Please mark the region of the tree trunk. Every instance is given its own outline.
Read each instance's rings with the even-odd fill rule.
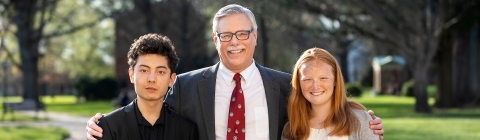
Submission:
[[[456,38],[455,45],[457,46],[453,52],[455,52],[454,57],[455,64],[454,71],[454,84],[453,84],[455,96],[455,102],[459,104],[458,105],[459,107],[463,106],[468,102],[470,101],[472,97],[470,93],[470,78],[472,77],[471,72],[471,67],[469,64],[470,54],[469,50],[470,46],[469,39],[469,29],[467,28],[465,29],[461,29],[456,32]]]
[[[39,59],[38,50],[38,40],[35,39],[31,40],[27,39],[31,37],[27,34],[28,30],[24,28],[23,29],[20,27],[17,32],[17,36],[20,46],[20,52],[22,64],[23,80],[24,91],[23,96],[23,100],[27,100],[31,99],[35,101],[39,101],[39,96],[37,92],[38,86],[38,57]]]
[[[15,33],[19,43],[21,59],[22,64],[23,82],[23,86],[24,91],[23,96],[24,101],[27,100],[33,100],[37,102],[39,101],[38,88],[38,58],[39,60],[38,44],[41,37],[42,32],[37,30],[34,28],[35,18],[35,11],[30,11],[35,8],[36,1],[15,1],[15,8],[17,12],[12,18],[12,20],[17,27],[17,31]]]
[[[414,92],[416,99],[415,107],[415,111],[421,113],[431,113],[432,111],[428,103],[428,96],[426,88],[428,84],[428,76],[429,62],[427,56],[423,55],[417,55],[414,69],[413,74],[415,83],[414,88]]]
[[[260,31],[258,31],[258,34],[261,39],[262,44],[263,60],[263,65],[267,67],[269,67],[269,54],[268,47],[269,41],[267,33],[267,27],[265,22],[266,22],[265,18],[261,16],[259,18],[260,28],[259,26]]]
[[[439,45],[439,49],[437,52],[437,57],[436,61],[437,65],[438,75],[437,95],[436,96],[435,107],[442,108],[451,108],[456,106],[456,101],[453,90],[453,52],[454,48],[452,34],[451,32],[446,32],[442,37],[441,41]]]

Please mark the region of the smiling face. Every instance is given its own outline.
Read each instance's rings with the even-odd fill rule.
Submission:
[[[171,70],[168,66],[168,62],[167,57],[161,55],[155,54],[148,54],[144,55],[139,55],[137,61],[133,69],[131,67],[129,70],[129,74],[130,80],[134,85],[135,90],[137,94],[137,98],[140,100],[153,101],[159,101],[159,100],[163,101],[168,88],[172,86],[174,82],[176,77],[175,73],[171,74]]]
[[[249,38],[246,40],[238,40],[234,35],[231,40],[227,42],[222,42],[217,36],[215,32],[212,35],[218,53],[222,64],[230,70],[238,73],[242,71],[248,67],[253,61],[253,56],[256,45],[257,35],[257,31],[253,30],[253,32],[249,34]],[[234,33],[238,31],[249,31],[253,29],[250,19],[244,14],[233,14],[220,18],[218,22],[218,28],[217,32],[222,33],[229,32]]]
[[[334,83],[335,81],[332,66],[322,61],[315,59],[303,63],[300,67],[299,70],[300,85],[303,96],[310,102],[312,106],[324,105],[328,103],[329,104],[331,103],[333,92],[334,94]]]

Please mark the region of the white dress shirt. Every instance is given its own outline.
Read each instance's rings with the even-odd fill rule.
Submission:
[[[253,61],[249,67],[240,73],[242,76],[241,81],[241,85],[244,92],[245,106],[246,135],[245,136],[246,140],[254,140],[269,139],[269,122],[267,104],[264,86],[262,78],[258,69]],[[233,78],[235,73],[229,70],[221,63],[220,64],[217,73],[215,91],[215,131],[217,140],[225,140],[227,135],[228,115],[231,96],[235,85]]]

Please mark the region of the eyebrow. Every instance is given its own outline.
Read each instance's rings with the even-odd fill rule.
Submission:
[[[139,67],[145,67],[149,68],[151,67],[143,64],[140,64]],[[158,66],[155,68],[159,69],[157,68],[163,68],[167,69],[167,67],[165,66]]]

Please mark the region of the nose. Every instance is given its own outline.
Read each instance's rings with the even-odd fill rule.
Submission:
[[[231,42],[230,40],[231,45],[236,46],[238,44],[239,40],[238,40],[236,35],[232,36]]]
[[[312,88],[315,90],[319,88],[320,86],[320,81],[314,80],[313,81]]]
[[[150,82],[154,83],[156,79],[155,78],[155,72],[151,72],[148,76],[148,79],[147,77],[148,82]]]

